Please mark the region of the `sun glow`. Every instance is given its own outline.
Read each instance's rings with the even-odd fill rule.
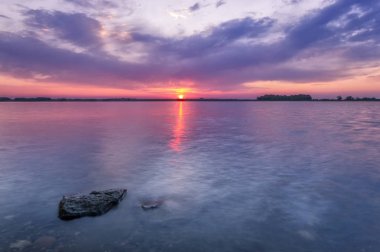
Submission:
[[[181,100],[185,99],[184,98],[184,96],[185,95],[182,94],[178,95],[178,99]]]

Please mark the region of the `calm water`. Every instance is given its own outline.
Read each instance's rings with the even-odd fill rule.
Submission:
[[[32,243],[23,251],[41,251],[41,245],[35,240],[50,236],[49,251],[222,251],[294,252],[307,251],[380,252],[380,103],[333,103],[271,102],[233,103],[213,102],[195,103],[159,102],[136,102],[132,103],[0,103],[0,251],[9,251],[11,244],[23,239]],[[119,187],[128,188],[128,195],[117,208],[102,216],[65,222],[57,219],[57,205],[63,194]],[[161,208],[150,211],[140,209],[140,202],[148,199],[165,200]]]

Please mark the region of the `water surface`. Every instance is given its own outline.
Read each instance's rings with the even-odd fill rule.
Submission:
[[[153,102],[95,103],[0,103],[0,251],[9,251],[11,244],[23,239],[32,243],[23,251],[41,251],[36,240],[47,236],[54,239],[48,251],[233,251],[286,252],[309,251],[379,252],[380,246],[380,103],[357,102]],[[128,195],[117,208],[102,216],[65,222],[57,219],[57,205],[62,195],[118,187],[128,188]],[[163,200],[164,204],[158,209],[151,211],[141,210],[140,202],[153,199]]]

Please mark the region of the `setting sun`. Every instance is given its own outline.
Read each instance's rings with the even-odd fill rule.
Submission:
[[[184,99],[184,95],[180,94],[179,96],[178,94],[178,98],[179,100],[183,100]]]

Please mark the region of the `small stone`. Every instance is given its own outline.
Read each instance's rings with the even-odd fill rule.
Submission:
[[[141,207],[145,210],[155,209],[161,206],[163,202],[164,201],[159,200],[157,201],[146,201],[142,202]]]
[[[101,215],[107,212],[112,208],[116,206],[124,197],[127,191],[126,189],[111,189],[113,190],[99,191],[94,191],[89,194],[79,194],[68,196],[63,197],[59,204],[59,218],[65,220],[69,220],[86,216],[96,216]]]
[[[26,240],[19,240],[11,244],[10,245],[10,249],[22,250],[28,247],[33,244],[30,241]]]
[[[54,244],[56,242],[56,238],[51,236],[41,236],[41,237],[37,239],[34,243],[34,246],[40,248],[51,248]]]

